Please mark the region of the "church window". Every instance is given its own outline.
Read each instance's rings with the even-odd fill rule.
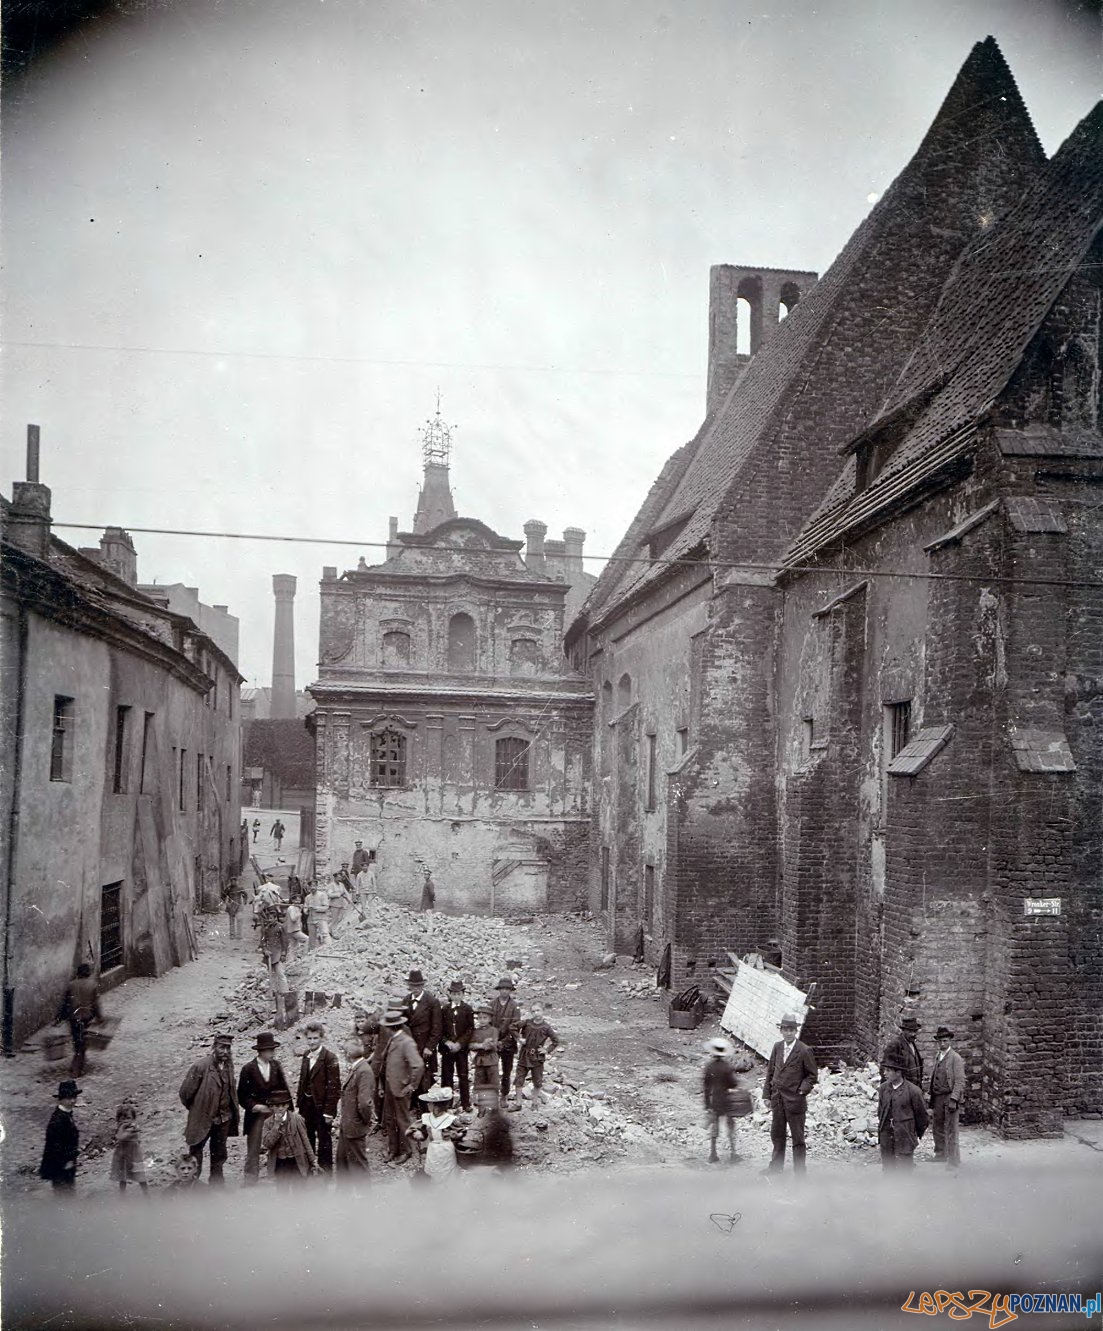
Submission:
[[[497,790],[514,791],[527,791],[529,787],[529,755],[530,745],[528,741],[520,738],[506,737],[496,741],[495,750],[495,786]]]
[[[406,785],[406,754],[407,742],[405,736],[394,730],[388,729],[381,732],[373,733],[371,737],[371,784],[375,787],[397,788]]]

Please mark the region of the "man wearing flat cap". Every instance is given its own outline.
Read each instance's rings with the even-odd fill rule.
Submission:
[[[784,1168],[787,1132],[792,1138],[793,1171],[804,1173],[806,1166],[805,1121],[807,1096],[817,1081],[818,1071],[811,1049],[796,1037],[799,1025],[796,1015],[786,1013],[778,1024],[782,1037],[773,1047],[769,1060],[762,1097],[772,1108],[771,1138],[773,1149],[769,1170],[777,1172]]]
[[[184,1135],[189,1152],[197,1162],[196,1179],[202,1174],[204,1146],[210,1144],[209,1186],[219,1186],[224,1183],[223,1168],[227,1155],[227,1138],[239,1134],[239,1104],[234,1084],[234,1075],[231,1057],[232,1035],[218,1032],[214,1037],[212,1052],[192,1065],[180,1086],[179,1098],[188,1112]]]
[[[281,1065],[272,1055],[279,1044],[271,1032],[262,1032],[258,1036],[254,1046],[257,1056],[242,1067],[238,1084],[238,1098],[244,1114],[244,1128],[247,1141],[247,1155],[244,1172],[244,1186],[254,1186],[258,1182],[263,1132],[266,1120],[272,1113],[271,1103],[272,1093],[277,1091],[290,1093]]]
[[[943,1025],[935,1033],[939,1051],[933,1066],[930,1083],[930,1104],[932,1111],[935,1161],[947,1163],[952,1169],[960,1165],[958,1130],[959,1110],[965,1094],[965,1067],[963,1058],[952,1048],[953,1032]]]
[[[902,1168],[914,1169],[914,1152],[928,1125],[928,1114],[921,1090],[906,1078],[902,1059],[893,1057],[887,1061],[886,1076],[879,1089],[878,1136],[883,1169]]]
[[[897,1064],[907,1080],[912,1084],[921,1088],[923,1084],[923,1060],[916,1043],[921,1024],[915,1016],[909,1014],[900,1019],[898,1033],[888,1043],[883,1052],[881,1064],[883,1078],[890,1069],[890,1063]]]

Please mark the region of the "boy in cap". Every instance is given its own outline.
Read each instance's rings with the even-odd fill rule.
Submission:
[[[805,1135],[806,1097],[817,1081],[818,1069],[810,1049],[796,1037],[799,1024],[795,1014],[786,1013],[778,1024],[783,1038],[773,1045],[768,1065],[762,1098],[772,1106],[771,1137],[773,1149],[769,1171],[779,1171],[784,1168],[787,1132],[792,1136],[793,1171],[803,1173],[806,1168],[806,1148]]]
[[[475,1030],[473,1009],[464,1000],[465,988],[461,979],[455,979],[450,984],[448,1002],[442,1005],[441,1074],[441,1085],[452,1090],[458,1072],[461,1110],[466,1113],[471,1111],[469,1046]]]
[[[55,1191],[70,1191],[74,1189],[79,1147],[79,1131],[73,1116],[80,1090],[75,1081],[67,1080],[60,1082],[55,1098],[57,1103],[47,1124],[43,1154],[39,1170],[40,1177],[49,1181]]]
[[[923,1060],[916,1043],[921,1024],[915,1016],[909,1014],[900,1019],[898,1032],[886,1046],[883,1052],[881,1068],[883,1078],[887,1073],[893,1063],[897,1064],[908,1081],[917,1086],[922,1087],[923,1081]]]
[[[499,1031],[493,1024],[491,1016],[492,1004],[484,1001],[476,1006],[474,1012],[474,1029],[468,1046],[474,1057],[474,1100],[480,1117],[499,1105],[498,1057]]]
[[[914,1168],[914,1152],[928,1125],[928,1115],[921,1090],[906,1078],[903,1058],[894,1058],[887,1062],[886,1077],[879,1089],[878,1136],[883,1169],[900,1168]]]
[[[960,1153],[958,1135],[959,1109],[965,1094],[965,1065],[961,1055],[952,1048],[953,1032],[944,1026],[939,1026],[935,1036],[939,1051],[932,1069],[929,1091],[933,1119],[934,1157],[936,1161],[945,1161],[952,1169],[960,1166]]]
[[[527,1076],[531,1075],[533,1086],[532,1102],[534,1106],[547,1100],[542,1090],[544,1065],[547,1055],[559,1047],[560,1043],[558,1036],[545,1017],[543,1005],[539,1000],[532,1000],[529,1015],[522,1021],[520,1030],[521,1044],[517,1065],[515,1092],[519,1099],[522,1097],[524,1084]]]
[[[231,1052],[232,1036],[225,1032],[214,1035],[212,1052],[192,1065],[180,1086],[179,1097],[188,1114],[184,1135],[187,1146],[197,1165],[197,1178],[202,1169],[204,1146],[210,1144],[209,1185],[216,1186],[223,1184],[223,1166],[227,1156],[227,1139],[239,1133],[239,1104],[235,1087]]]
[[[503,1100],[508,1096],[521,1021],[520,1009],[512,994],[516,986],[509,975],[501,977],[496,987],[496,996],[490,1010],[490,1023],[499,1030],[498,1049],[501,1066],[500,1094]]]
[[[271,1111],[262,1129],[262,1147],[268,1154],[269,1172],[274,1176],[277,1187],[292,1187],[305,1177],[319,1172],[317,1160],[301,1115],[293,1109],[291,1093],[283,1088],[270,1092],[269,1103]]]
[[[735,1047],[726,1039],[721,1037],[706,1041],[705,1050],[710,1055],[703,1068],[702,1088],[710,1138],[709,1162],[718,1163],[717,1143],[721,1116],[725,1119],[731,1162],[735,1163],[741,1159],[736,1150],[735,1130],[736,1126],[732,1095],[739,1087],[736,1070],[731,1060]]]
[[[290,1093],[281,1065],[272,1055],[279,1044],[271,1032],[261,1032],[254,1046],[257,1056],[242,1067],[237,1088],[238,1098],[244,1113],[244,1127],[247,1140],[247,1153],[244,1171],[244,1186],[254,1186],[259,1178],[262,1137],[266,1119],[272,1114],[272,1098],[275,1092]]]

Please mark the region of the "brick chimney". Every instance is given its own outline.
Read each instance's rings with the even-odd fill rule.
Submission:
[[[296,715],[294,629],[294,613],[293,606],[296,589],[296,579],[294,575],[278,574],[273,576],[273,587],[275,598],[275,616],[273,646],[273,662],[270,718],[275,719],[293,719]]]
[[[566,553],[566,568],[568,579],[575,574],[580,574],[584,571],[583,560],[583,548],[587,533],[582,529],[570,527],[564,530],[563,537]]]
[[[12,501],[7,512],[5,524],[5,536],[13,544],[40,559],[45,559],[48,552],[51,527],[51,490],[39,482],[39,426],[31,424],[27,426],[26,480],[13,483]]]
[[[534,572],[543,573],[545,566],[545,550],[544,546],[547,527],[545,523],[534,519],[526,522],[523,529],[526,537],[526,547],[525,562],[528,568]]]

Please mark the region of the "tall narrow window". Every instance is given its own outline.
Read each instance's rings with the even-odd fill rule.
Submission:
[[[656,807],[657,785],[657,736],[654,732],[646,735],[647,742],[646,811],[654,811]]]
[[[105,972],[123,963],[122,909],[121,893],[123,884],[119,881],[103,886],[101,892],[100,943],[100,972]]]
[[[155,713],[145,711],[143,721],[139,781],[139,793],[148,793],[150,780],[149,771],[149,752]]]
[[[180,811],[186,811],[187,807],[186,799],[188,774],[187,757],[187,750],[182,748],[179,752],[178,785],[178,804]]]
[[[129,706],[117,706],[115,710],[115,724],[112,787],[114,793],[125,793],[127,789],[127,762],[128,718],[130,710]]]
[[[610,850],[608,846],[602,846],[601,850],[600,903],[600,909],[604,911],[609,909],[610,891]]]
[[[529,742],[523,739],[507,737],[497,740],[495,748],[495,789],[510,791],[527,791],[529,787]]]
[[[810,757],[816,741],[814,717],[804,717],[802,721],[802,757],[806,762]]]
[[[219,671],[217,666],[213,666],[211,670],[212,683],[212,709],[217,711],[218,706],[219,686]]]
[[[890,704],[885,707],[885,764],[891,763],[906,746],[909,741],[911,704],[910,700]]]
[[[232,766],[227,764],[225,770],[225,800],[230,803],[232,796]]]
[[[202,810],[205,804],[204,755],[200,753],[196,758],[196,806],[197,810]]]
[[[74,700],[70,697],[55,694],[53,710],[50,763],[50,780],[67,782],[71,780],[74,710]]]
[[[646,864],[644,871],[644,892],[643,915],[645,924],[650,927],[654,921],[655,870],[653,864]]]
[[[371,786],[396,788],[406,785],[406,737],[394,730],[386,730],[371,735]]]
[[[465,613],[457,613],[450,618],[448,630],[448,668],[452,671],[469,671],[474,669],[476,652],[475,625],[471,616]]]
[[[678,729],[677,733],[678,739],[678,754],[680,758],[687,753],[689,746],[689,730],[686,726]]]

